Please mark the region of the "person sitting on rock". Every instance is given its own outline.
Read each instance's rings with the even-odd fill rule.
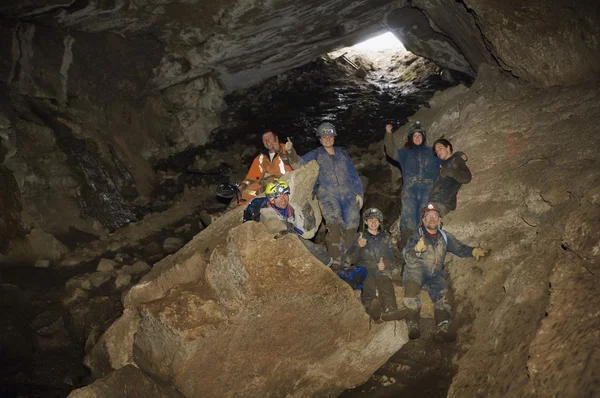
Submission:
[[[315,159],[319,165],[319,173],[315,188],[322,214],[327,228],[326,243],[327,249],[334,261],[333,270],[339,269],[342,260],[342,256],[350,245],[360,222],[360,211],[362,207],[364,194],[361,179],[347,151],[343,148],[334,146],[336,130],[332,124],[326,122],[318,126],[317,135],[322,146],[309,152],[300,158],[300,164],[305,164]]]
[[[465,245],[458,240],[451,234],[441,229],[441,210],[436,204],[430,203],[422,209],[421,225],[416,233],[410,237],[403,253],[406,263],[403,280],[404,290],[403,304],[410,310],[407,316],[407,325],[409,332],[409,338],[414,339],[420,337],[419,322],[421,303],[418,296],[422,286],[426,289],[431,299],[434,303],[434,316],[436,327],[434,339],[439,342],[453,342],[456,338],[456,332],[452,324],[452,317],[451,308],[447,298],[447,283],[445,277],[444,262],[447,251],[461,257],[473,257],[478,259],[489,256],[491,250]]]
[[[464,159],[453,152],[453,146],[448,140],[441,138],[434,142],[433,147],[433,151],[436,156],[443,161],[439,171],[439,174],[434,183],[429,198],[429,202],[437,204],[439,208],[442,217],[446,216],[449,212],[456,209],[457,203],[457,194],[462,185],[470,182],[472,177],[471,173]]]
[[[290,189],[288,184],[282,180],[276,179],[267,185],[265,192],[268,201],[264,207],[260,210],[260,220],[265,226],[268,232],[274,234],[278,237],[291,233],[301,236],[315,225],[315,218],[310,204],[307,202],[301,211],[296,211],[289,203]],[[306,239],[300,239],[307,249],[320,261],[328,267],[332,266],[332,260],[330,255],[324,250],[311,241]]]
[[[391,273],[394,266],[394,258],[392,242],[387,233],[382,230],[383,216],[382,212],[376,208],[369,208],[364,212],[363,217],[367,230],[357,234],[346,255],[346,262],[366,268],[368,273],[362,287],[361,300],[365,308],[374,321],[381,319],[385,321],[398,320],[402,319],[408,314],[408,309],[404,308],[398,309]],[[376,297],[379,292],[379,299]]]
[[[241,196],[236,204],[241,205],[245,205],[262,193],[267,184],[271,181],[293,170],[293,165],[300,161],[289,138],[285,144],[279,142],[278,136],[270,130],[262,134],[262,140],[264,147],[259,155],[254,160],[244,181],[239,185],[239,189]]]

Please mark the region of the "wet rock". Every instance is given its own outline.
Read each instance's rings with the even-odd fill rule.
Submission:
[[[34,266],[34,267],[39,268],[46,268],[50,267],[51,263],[51,261],[46,259],[39,259],[35,261]]]
[[[176,228],[174,231],[175,234],[181,234],[187,232],[191,229],[191,224],[187,223],[189,224],[185,224],[180,227]]]
[[[102,398],[106,397],[123,398],[145,398],[149,397],[164,398],[184,398],[177,391],[154,379],[145,374],[135,366],[128,365],[120,369],[86,387],[74,390],[70,393],[68,397],[73,398]]]
[[[91,274],[88,277],[92,285],[96,288],[98,288],[106,283],[112,278],[112,274],[109,272],[95,272]]]
[[[71,290],[70,290],[69,294],[64,298],[62,302],[64,307],[69,307],[71,306],[78,301],[78,300],[83,299],[88,297],[88,292],[80,287],[77,287]]]
[[[151,268],[145,261],[138,261],[132,265],[128,265],[124,266],[118,271],[116,272],[120,275],[123,275],[121,274],[136,276],[147,273]]]
[[[164,240],[163,244],[163,248],[166,253],[173,253],[180,249],[184,244],[184,242],[182,239],[175,237],[169,237]]]
[[[127,274],[119,274],[116,279],[114,284],[115,288],[115,289],[119,290],[129,285],[131,281],[132,277],[131,275]]]
[[[88,290],[92,289],[92,283],[88,275],[84,275],[79,275],[74,277],[70,279],[66,282],[65,287],[67,290],[71,290],[79,288],[79,289]]]
[[[105,258],[102,258],[98,264],[96,268],[96,271],[101,272],[110,272],[114,271],[116,264],[117,266],[116,262]]]
[[[27,261],[34,262],[39,259],[43,259],[56,261],[69,252],[69,249],[52,235],[40,229],[34,228],[22,239],[13,239],[10,244],[6,261]]]

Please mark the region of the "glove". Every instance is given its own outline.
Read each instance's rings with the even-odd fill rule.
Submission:
[[[478,261],[482,258],[488,257],[491,253],[491,251],[490,249],[486,249],[479,247],[477,247],[472,250],[472,256]]]
[[[356,201],[359,206],[360,209],[362,209],[363,205],[363,199],[360,195],[356,195]]]
[[[427,246],[424,240],[424,238],[422,235],[421,237],[417,243],[414,250],[419,253],[424,252],[427,250]]]
[[[285,148],[286,152],[290,152],[293,148],[293,144],[290,138],[288,136],[287,138],[287,142],[285,144]]]

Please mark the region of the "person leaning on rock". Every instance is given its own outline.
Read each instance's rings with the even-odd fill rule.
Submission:
[[[429,202],[437,204],[439,207],[442,218],[451,211],[456,209],[457,203],[457,194],[463,184],[469,183],[472,177],[471,173],[464,159],[457,154],[453,154],[453,145],[447,140],[442,138],[434,142],[433,149],[434,154],[443,162],[439,170],[439,174],[434,183],[429,198]]]
[[[403,148],[396,148],[392,133],[392,125],[386,125],[386,132],[384,142],[387,156],[397,161],[400,165],[403,180],[401,197],[402,205],[400,220],[401,237],[398,246],[403,249],[409,236],[413,234],[419,223],[419,212],[427,203],[434,182],[437,176],[441,161],[433,153],[430,147],[426,146],[426,132],[418,120],[411,125],[408,132],[407,141]]]
[[[315,223],[314,214],[308,201],[301,211],[297,212],[289,203],[290,189],[288,184],[282,180],[276,179],[267,185],[265,192],[268,202],[260,211],[260,220],[265,226],[268,232],[280,236],[291,233],[301,236],[308,230],[314,227]],[[320,261],[328,267],[332,266],[332,260],[329,254],[311,241],[306,239],[300,239],[307,249]]]
[[[345,149],[334,146],[336,131],[332,123],[321,123],[317,129],[317,135],[322,146],[309,152],[300,158],[300,164],[305,164],[315,159],[319,165],[319,173],[316,184],[316,194],[327,229],[326,242],[327,249],[334,262],[333,270],[339,269],[343,254],[350,245],[360,222],[360,210],[363,204],[363,187],[358,172],[354,166],[348,153]]]
[[[367,312],[377,322],[380,318],[387,321],[404,319],[408,312],[407,308],[398,309],[391,273],[394,266],[394,258],[392,242],[390,238],[381,228],[383,221],[383,214],[379,209],[371,208],[364,211],[363,218],[368,230],[357,234],[347,253],[346,262],[366,268],[368,273],[362,288],[361,300]],[[379,300],[376,296],[379,291]],[[383,313],[380,312],[383,307]]]
[[[254,160],[250,168],[246,177],[239,187],[241,197],[237,204],[243,206],[262,193],[268,182],[281,177],[288,172],[293,171],[293,165],[298,163],[299,159],[289,138],[286,144],[280,143],[277,135],[269,130],[262,134],[262,140],[264,147],[259,155]]]
[[[409,332],[409,338],[414,339],[420,337],[419,322],[421,303],[418,296],[422,286],[426,289],[431,299],[434,303],[434,316],[436,327],[434,339],[439,342],[453,342],[456,338],[456,333],[452,323],[451,307],[447,300],[447,283],[445,277],[444,262],[447,251],[461,257],[473,257],[478,259],[489,256],[491,250],[478,247],[473,248],[460,242],[451,234],[441,229],[441,213],[439,207],[434,204],[428,204],[422,211],[421,225],[416,233],[410,237],[403,253],[406,263],[403,280],[404,288],[403,304],[410,310],[407,316],[407,325]]]

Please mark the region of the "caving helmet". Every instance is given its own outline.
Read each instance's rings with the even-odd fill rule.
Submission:
[[[318,137],[329,136],[336,136],[336,130],[332,123],[327,122],[323,122],[325,123],[320,124],[317,129],[317,135]]]
[[[417,132],[421,134],[423,138],[423,144],[421,145],[425,145],[426,139],[426,132],[419,121],[415,121],[410,127],[408,133],[408,137],[407,135],[408,142],[412,143],[412,136]]]
[[[374,218],[378,219],[382,224],[383,222],[383,214],[379,209],[375,208],[370,208],[366,210],[365,210],[363,214],[363,219],[365,223],[366,223],[368,219],[372,219]]]
[[[288,184],[281,180],[277,179],[268,184],[265,190],[266,197],[270,199],[274,199],[282,195],[286,194],[290,194],[290,189]]]
[[[437,204],[433,203],[429,203],[422,209],[421,214],[421,218],[423,218],[424,217],[426,212],[431,211],[436,211],[440,217],[441,219],[441,210]]]

